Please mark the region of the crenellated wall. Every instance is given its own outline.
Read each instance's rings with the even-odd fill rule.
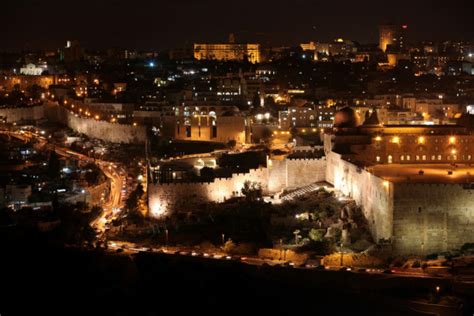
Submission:
[[[4,117],[7,123],[11,123],[21,121],[35,121],[43,119],[45,116],[44,105],[39,105],[35,106],[16,108],[0,108],[0,117]]]
[[[47,108],[48,118],[57,121],[67,126],[75,131],[86,135],[91,138],[95,138],[114,143],[144,143],[146,138],[146,130],[144,126],[137,126],[106,122],[108,121],[98,121],[91,118],[86,118],[77,116],[61,106],[51,105]]]
[[[218,178],[209,183],[167,183],[149,184],[149,204],[151,215],[157,217],[172,212],[191,211],[195,208],[197,204],[209,202],[221,202],[233,196],[240,195],[242,187],[246,181],[255,182],[260,184],[265,194],[272,194],[277,193],[288,187],[289,181],[294,186],[301,186],[320,181],[324,181],[324,177],[326,165],[325,158],[319,159],[276,159],[267,161],[267,167],[251,170],[247,173],[241,174],[234,174],[228,178]]]
[[[210,202],[222,202],[234,196],[239,195],[243,186],[246,181],[259,182],[264,190],[268,187],[268,168],[260,168],[258,169],[252,169],[247,173],[243,173],[234,174],[229,178],[218,178],[211,182],[198,183],[194,182],[190,183],[159,183],[155,185],[149,185],[148,191],[150,215],[154,217],[158,217],[171,212],[186,212],[193,211],[197,205]]]

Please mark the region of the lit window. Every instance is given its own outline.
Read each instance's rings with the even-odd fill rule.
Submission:
[[[380,156],[376,156],[376,161],[379,162],[380,162]]]
[[[426,161],[424,160],[426,160],[426,155],[422,155],[422,160]]]
[[[410,155],[407,155],[406,158],[407,161],[410,161],[411,157]]]
[[[454,144],[456,142],[456,138],[453,136],[452,135],[449,139],[449,143],[452,144]]]
[[[421,135],[418,139],[418,143],[423,144],[425,142],[425,138],[422,136]]]
[[[467,158],[469,160],[471,160],[471,155],[468,155]]]
[[[401,155],[400,158],[401,161],[404,161],[404,157],[405,159],[404,155]]]
[[[434,155],[432,155],[431,158],[431,160],[436,160],[436,156]]]
[[[400,142],[400,138],[398,136],[394,136],[392,139],[392,143],[398,144]]]
[[[420,156],[418,155],[416,155],[415,160],[418,161],[420,160]]]
[[[440,155],[438,155],[438,160],[442,160],[442,156]]]
[[[393,161],[392,156],[390,155],[388,155],[388,162],[390,165]]]

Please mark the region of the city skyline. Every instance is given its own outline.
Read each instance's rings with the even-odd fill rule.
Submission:
[[[474,315],[474,32],[469,1],[310,1],[124,0],[97,1],[19,0],[6,2],[0,11],[0,174],[0,243],[3,253],[0,272],[4,293],[0,313],[23,314],[22,307],[35,308],[35,313],[88,314],[103,310],[112,315],[164,315],[167,310],[209,314],[318,315]]]
[[[311,40],[326,41],[341,37],[365,43],[377,43],[378,25],[389,22],[409,25],[408,40],[472,40],[474,36],[474,28],[470,27],[469,6],[467,1],[434,2],[422,1],[414,3],[407,1],[399,1],[395,7],[380,6],[377,2],[371,1],[344,4],[338,3],[314,3],[302,0],[290,4],[281,1],[252,3],[246,0],[234,4],[226,5],[213,0],[202,1],[198,4],[185,0],[169,2],[160,1],[152,3],[140,0],[132,8],[123,0],[100,3],[85,0],[71,9],[63,7],[60,2],[53,0],[43,2],[29,0],[19,3],[5,3],[0,17],[8,26],[0,30],[3,40],[0,44],[0,50],[20,50],[55,49],[64,45],[65,40],[78,39],[85,47],[101,49],[108,47],[120,47],[138,49],[163,49],[181,47],[197,42],[225,42],[229,33],[234,33],[238,42],[254,42],[273,45],[293,45]]]

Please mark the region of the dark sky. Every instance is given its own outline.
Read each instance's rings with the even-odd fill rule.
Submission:
[[[361,0],[357,1],[317,0],[266,1],[250,0],[154,0],[85,0],[81,1],[67,0],[2,0],[0,8],[0,50],[15,50],[45,48],[50,49],[62,46],[67,39],[79,39],[83,46],[90,48],[102,48],[114,46],[142,49],[159,49],[182,46],[196,41],[226,41],[229,32],[234,32],[238,41],[257,41],[264,43],[289,45],[311,40],[328,40],[338,37],[348,38],[362,42],[377,42],[377,25],[386,21],[408,24],[411,40],[428,39],[432,40],[455,39],[474,40],[474,0],[463,0],[429,1],[423,0],[375,1]]]

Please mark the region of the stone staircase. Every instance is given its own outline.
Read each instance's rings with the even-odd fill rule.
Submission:
[[[288,201],[308,193],[310,193],[318,190],[322,187],[314,182],[313,184],[307,185],[285,194],[284,192],[279,198],[283,201]]]

